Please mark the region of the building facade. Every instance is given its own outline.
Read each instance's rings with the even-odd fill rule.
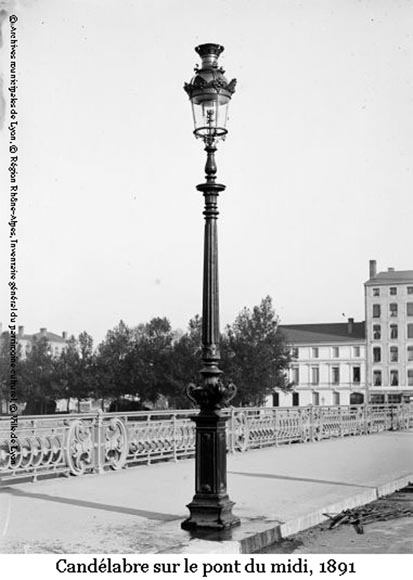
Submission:
[[[341,405],[369,402],[378,404],[413,401],[413,270],[397,271],[393,267],[383,272],[377,272],[376,260],[370,260],[369,278],[365,283],[365,322],[356,322],[350,317],[347,323],[321,324],[280,325],[280,330],[284,332],[287,342],[292,345],[293,360],[289,372],[289,379],[293,386],[292,391],[285,393],[276,389],[273,395],[267,399],[267,406]]]
[[[386,271],[377,272],[376,260],[370,260],[370,278],[365,283],[366,339],[366,353],[368,373],[368,384],[371,401],[379,403],[386,401],[398,403],[401,399],[408,400],[413,399],[413,270],[400,271],[390,268]]]
[[[366,396],[366,382],[365,329],[364,322],[355,322],[350,318],[347,323],[321,324],[281,325],[280,329],[285,336],[288,343],[292,345],[292,362],[289,372],[289,380],[293,385],[292,391],[288,393],[276,390],[272,398],[268,399],[267,404],[275,406],[336,405],[364,402]]]
[[[25,359],[32,348],[34,341],[42,338],[46,338],[49,344],[53,356],[58,357],[60,354],[66,347],[68,340],[68,336],[66,331],[63,331],[61,335],[56,334],[48,331],[47,328],[40,328],[39,332],[32,334],[26,334],[24,330],[24,326],[18,326],[17,339],[20,349],[20,355],[22,359]],[[2,332],[2,327],[0,324],[0,341],[2,336],[6,334]]]

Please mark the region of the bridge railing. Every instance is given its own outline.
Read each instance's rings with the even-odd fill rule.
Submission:
[[[75,475],[96,472],[165,460],[176,460],[195,455],[195,425],[191,418],[198,410],[171,411],[97,413],[39,416],[20,416],[16,428],[11,431],[12,419],[8,417],[0,417],[0,481],[15,480],[19,478],[58,474]],[[228,417],[227,440],[228,452],[235,452],[278,445],[373,433],[390,430],[404,430],[413,428],[413,404],[398,405],[367,405],[277,408],[250,407],[224,409],[223,414]]]

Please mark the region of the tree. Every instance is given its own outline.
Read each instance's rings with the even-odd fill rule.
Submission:
[[[96,372],[98,383],[96,394],[103,397],[109,397],[118,399],[128,394],[139,398],[141,402],[148,401],[155,403],[159,397],[168,391],[171,372],[171,358],[174,335],[169,320],[165,318],[156,317],[149,322],[131,329],[122,320],[114,330],[108,332],[104,342],[99,346],[97,359]]]
[[[237,387],[237,394],[232,404],[240,406],[252,405],[257,406],[264,404],[267,395],[271,394],[275,386],[286,391],[291,388],[286,377],[286,372],[291,360],[289,347],[286,343],[285,338],[278,327],[278,319],[273,308],[271,296],[267,296],[261,302],[259,306],[255,306],[252,311],[246,308],[241,311],[232,325],[228,326],[221,342],[222,369],[225,373],[226,379],[234,382]]]
[[[168,384],[169,389],[167,395],[171,408],[186,408],[191,404],[185,393],[186,386],[191,382],[198,383],[200,379],[201,357],[202,350],[201,346],[202,328],[202,321],[201,316],[197,315],[189,321],[187,332],[174,342],[172,354],[170,378]]]
[[[21,371],[21,345],[16,341],[15,357],[12,358],[12,354],[10,350],[11,343],[9,332],[4,332],[0,337],[0,414],[3,412],[8,413],[7,403],[10,397],[11,389],[11,376],[12,362],[13,364],[13,376],[15,388],[16,400],[21,401],[22,394],[19,386]]]
[[[56,362],[57,373],[61,388],[62,395],[68,400],[68,411],[70,398],[76,398],[79,406],[81,400],[87,398],[93,394],[95,389],[95,356],[93,350],[93,338],[85,331],[79,335],[78,339],[72,336],[69,340],[66,347],[61,353],[59,358]]]
[[[132,349],[132,330],[121,320],[115,328],[107,332],[105,339],[99,346],[95,362],[95,395],[103,399],[112,398],[117,398],[127,394],[133,393],[136,389],[132,379],[132,373],[130,357],[130,353]]]
[[[32,347],[25,359],[21,361],[20,396],[27,402],[24,414],[36,414],[53,413],[55,410],[55,399],[62,397],[62,386],[60,382],[57,367],[57,360],[53,358],[50,345],[46,337],[35,337],[32,343]]]
[[[130,359],[134,382],[138,387],[139,395],[142,401],[147,400],[153,404],[158,400],[161,395],[167,396],[171,386],[172,355],[174,335],[169,320],[166,318],[155,317],[148,323],[139,325],[134,331],[134,343]]]

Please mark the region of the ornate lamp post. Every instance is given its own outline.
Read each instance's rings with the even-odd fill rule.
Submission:
[[[190,511],[190,517],[181,524],[184,529],[195,530],[204,528],[211,529],[224,529],[239,525],[240,520],[232,514],[233,503],[228,496],[226,478],[226,417],[222,417],[221,410],[235,395],[236,389],[233,384],[225,385],[222,380],[222,372],[218,366],[220,360],[219,343],[219,304],[218,281],[217,202],[219,193],[225,190],[225,186],[216,182],[216,172],[215,155],[217,142],[224,139],[227,133],[226,126],[228,105],[235,88],[236,80],[227,81],[222,68],[218,66],[218,57],[225,48],[215,44],[203,44],[195,48],[202,60],[201,68],[195,68],[195,76],[184,87],[191,101],[195,128],[194,135],[204,141],[207,158],[205,169],[206,181],[196,187],[203,193],[205,201],[204,215],[205,219],[202,328],[202,364],[200,386],[190,384],[187,389],[187,396],[200,407],[200,412],[194,419],[196,426],[196,469],[195,494],[191,503],[187,506]]]

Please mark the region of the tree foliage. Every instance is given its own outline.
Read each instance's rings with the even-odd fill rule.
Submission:
[[[20,378],[18,382],[18,395],[20,399],[26,401],[25,413],[29,414],[54,412],[55,406],[54,401],[61,396],[62,392],[57,367],[57,361],[52,355],[51,348],[47,338],[42,336],[33,338],[31,349],[26,355],[26,359],[22,360],[20,372]]]
[[[286,371],[290,363],[290,350],[286,344],[285,339],[278,327],[278,319],[273,308],[271,296],[267,296],[261,302],[259,306],[255,306],[252,310],[245,308],[241,311],[232,325],[228,326],[222,340],[221,348],[222,354],[222,366],[227,378],[234,382],[237,387],[237,394],[232,403],[237,406],[252,405],[258,406],[263,404],[267,396],[272,393],[275,386],[286,390],[290,387],[286,378]]]
[[[77,399],[79,404],[81,400],[92,396],[96,391],[96,359],[93,347],[93,338],[86,332],[82,332],[77,339],[72,336],[67,343],[66,347],[61,353],[55,363],[57,379],[60,386],[60,393],[62,397],[68,399],[73,398]]]
[[[167,318],[156,317],[145,323],[130,327],[122,321],[106,334],[105,339],[94,349],[92,337],[85,332],[68,340],[66,347],[58,357],[52,355],[50,346],[44,336],[33,341],[32,348],[25,359],[20,361],[18,367],[19,399],[28,403],[27,409],[40,408],[45,412],[48,400],[75,398],[79,401],[91,397],[108,401],[120,401],[149,406],[158,404],[161,399],[171,408],[188,408],[191,404],[185,394],[185,388],[190,382],[200,382],[202,321],[198,315],[190,320],[186,333],[174,332]],[[279,328],[271,298],[268,296],[252,309],[244,308],[238,315],[232,325],[227,326],[221,338],[221,368],[224,372],[224,380],[234,382],[239,389],[232,405],[261,405],[276,386],[287,390],[286,370],[290,363],[290,350]],[[2,370],[0,374],[0,398],[5,397],[8,390],[6,373]],[[7,360],[7,343],[4,339],[0,346],[0,360],[2,369],[8,366],[2,363]]]

